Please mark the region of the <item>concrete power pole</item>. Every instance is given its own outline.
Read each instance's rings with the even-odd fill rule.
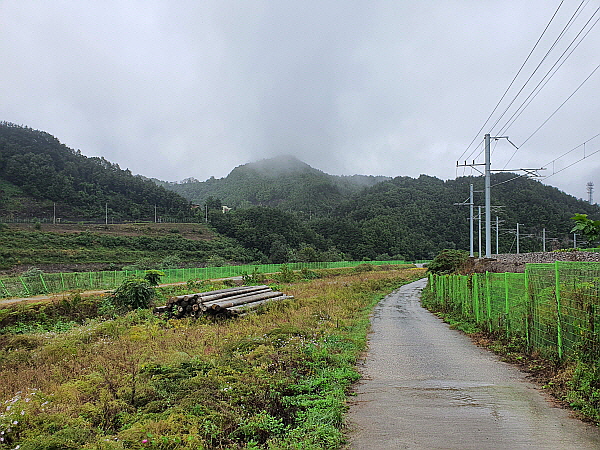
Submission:
[[[546,252],[546,230],[544,227],[543,230],[542,238],[543,244],[543,252]]]
[[[486,238],[485,255],[486,258],[491,258],[491,185],[491,172],[490,149],[490,135],[486,134],[484,138],[485,144],[485,168],[484,177],[485,211],[485,240]]]
[[[490,143],[492,139],[496,140],[505,139],[518,150],[518,147],[508,139],[508,136],[490,136],[490,134],[484,134],[484,149],[485,159],[484,164],[476,164],[474,160],[470,165],[465,160],[464,164],[460,164],[457,160],[457,167],[461,166],[466,167],[472,167],[482,174],[481,170],[477,169],[477,166],[485,166],[483,174],[484,178],[485,208],[485,234],[486,240],[485,257],[490,258],[492,253],[491,238],[491,171]],[[537,169],[522,169],[508,169],[496,170],[496,172],[512,172],[521,171],[525,172],[526,176],[533,177],[539,177],[536,171],[543,170],[543,168]],[[481,258],[481,252],[479,256]]]
[[[470,184],[470,201],[469,199],[470,212],[470,256],[474,258],[474,212],[473,189],[473,184]]]

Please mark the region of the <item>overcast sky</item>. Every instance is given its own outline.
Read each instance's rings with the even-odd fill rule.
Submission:
[[[600,201],[600,154],[587,156],[600,148],[600,115],[600,70],[591,74],[600,62],[600,25],[592,26],[600,15],[598,0],[279,0],[0,0],[0,119],[49,132],[66,145],[88,156],[102,156],[137,174],[167,180],[222,178],[240,164],[289,153],[318,169],[337,175],[363,174],[418,177],[422,173],[446,179],[472,172],[455,166],[457,159],[484,162],[479,155],[484,134],[506,135],[520,148],[508,164],[515,149],[505,139],[493,143],[492,169],[549,167],[543,174],[549,176],[586,155],[587,159],[543,181],[578,197],[587,199],[586,182],[596,182]],[[511,116],[558,60],[557,67],[589,30],[587,35],[511,125]],[[490,121],[483,126],[549,23],[548,29]],[[579,6],[583,5],[556,45],[552,46]]]

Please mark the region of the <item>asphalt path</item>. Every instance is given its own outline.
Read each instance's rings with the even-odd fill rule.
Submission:
[[[427,280],[421,280],[402,287],[382,300],[374,311],[368,353],[361,366],[362,378],[358,385],[348,414],[349,450],[421,449],[468,450],[541,450],[600,449],[600,430],[571,417],[569,411],[552,404],[548,398],[516,368],[499,360],[495,355],[474,345],[468,337],[455,330],[420,306],[419,295]]]

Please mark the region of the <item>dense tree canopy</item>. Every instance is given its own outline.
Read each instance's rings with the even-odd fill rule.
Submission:
[[[456,206],[467,199],[471,183],[477,192],[483,189],[483,177],[465,177],[444,181],[431,176],[386,178],[367,176],[337,177],[326,174],[292,157],[280,157],[236,167],[226,178],[201,182],[191,178],[181,183],[152,182],[102,158],[89,158],[65,146],[49,134],[7,123],[0,123],[0,216],[45,203],[59,202],[76,217],[103,218],[107,205],[109,215],[116,219],[153,219],[155,204],[162,215],[189,217],[190,201],[206,207],[198,210],[196,220],[207,220],[221,234],[237,240],[259,261],[276,262],[334,259],[430,259],[443,249],[469,249],[468,207]],[[501,224],[498,234],[501,253],[515,251],[515,224],[521,226],[520,247],[522,251],[536,251],[542,248],[542,230],[546,231],[548,249],[571,246],[571,216],[587,213],[591,218],[600,219],[600,208],[530,179],[516,177],[506,173],[493,175],[492,204]],[[188,200],[155,184],[161,184],[186,196]],[[483,204],[483,194],[477,194],[475,205]],[[221,209],[222,204],[234,209],[225,215]]]
[[[0,125],[0,178],[7,189],[0,189],[0,214],[11,212],[9,208],[11,195],[7,192],[13,185],[12,195],[17,193],[38,201],[60,202],[63,210],[78,218],[96,218],[104,216],[107,208],[110,216],[116,220],[149,218],[154,216],[154,207],[160,208],[161,214],[171,216],[189,215],[189,202],[182,197],[161,187],[139,176],[134,176],[129,170],[125,170],[101,157],[90,158],[61,144],[56,138],[47,133],[8,123],[3,121]],[[13,205],[13,210],[18,206]]]

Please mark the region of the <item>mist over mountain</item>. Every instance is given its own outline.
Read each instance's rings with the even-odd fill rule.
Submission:
[[[426,175],[418,177],[336,176],[328,174],[290,156],[267,159],[235,167],[224,179],[211,178],[203,182],[191,178],[178,183],[161,182],[136,175],[103,158],[90,158],[65,146],[48,133],[4,122],[0,126],[0,219],[51,218],[56,204],[62,218],[74,220],[115,220],[154,221],[156,213],[180,221],[207,222],[215,231],[238,242],[258,261],[275,262],[351,259],[429,259],[444,248],[469,249],[469,208],[459,205],[467,200],[471,183],[478,192],[483,190],[483,177],[462,177],[446,181]],[[515,251],[515,224],[520,223],[520,251],[538,251],[542,249],[542,235],[545,229],[548,249],[572,247],[571,218],[577,213],[584,213],[595,219],[600,218],[600,208],[537,181],[507,173],[499,173],[492,176],[493,222],[498,216],[498,237],[500,252]],[[475,205],[483,205],[483,194],[476,193]],[[220,205],[228,205],[232,210],[224,215]],[[190,202],[209,208],[191,209]],[[578,238],[579,246],[587,245]]]
[[[330,213],[336,205],[363,189],[389,179],[389,177],[360,175],[346,176],[334,176],[314,168],[293,156],[281,156],[237,166],[227,177],[220,179],[211,178],[203,182],[190,178],[178,183],[164,182],[153,180],[158,184],[181,195],[193,203],[202,205],[211,197],[220,199],[223,204],[233,208],[247,208],[251,206],[273,206],[285,211],[305,214],[308,217]]]

